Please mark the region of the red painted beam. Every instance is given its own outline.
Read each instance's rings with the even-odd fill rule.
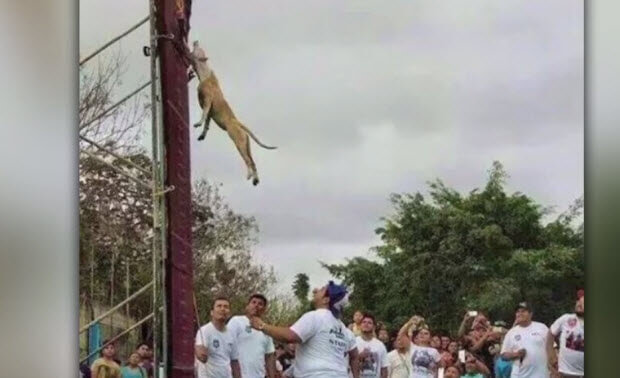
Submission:
[[[186,61],[180,47],[184,45],[189,23],[189,9],[191,5],[190,0],[157,0],[158,51],[160,62],[162,104],[166,158],[166,186],[174,186],[174,190],[167,194],[168,246],[168,254],[165,267],[166,280],[165,281],[167,317],[167,346],[168,356],[167,377],[176,378],[189,378],[194,376],[193,270],[191,225],[192,225],[190,157],[190,139],[188,94]],[[162,37],[163,34],[173,37]]]

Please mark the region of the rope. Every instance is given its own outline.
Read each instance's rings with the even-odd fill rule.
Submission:
[[[91,54],[79,62],[79,66],[81,66],[94,57],[113,44],[139,27],[145,23],[150,20],[150,16],[146,16],[146,17],[126,31],[108,42]]]

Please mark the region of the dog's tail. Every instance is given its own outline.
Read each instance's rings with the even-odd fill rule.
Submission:
[[[275,146],[269,146],[264,144],[256,137],[252,131],[240,122],[239,123],[239,124],[249,135],[258,145],[266,149],[271,149],[269,150],[277,149],[277,147]]]

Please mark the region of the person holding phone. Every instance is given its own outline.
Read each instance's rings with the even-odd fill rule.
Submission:
[[[554,354],[553,347],[553,338],[550,336],[548,327],[542,323],[532,321],[533,310],[527,302],[521,302],[516,306],[515,313],[515,327],[508,331],[504,339],[501,350],[501,358],[512,361],[512,367],[511,378],[549,378],[550,375],[549,366],[553,364],[551,359]]]
[[[415,338],[417,335],[418,345],[414,344],[411,347],[411,351],[412,373],[411,378],[433,378],[437,376],[438,369],[441,365],[441,357],[437,349],[430,346],[431,336],[430,330],[424,326],[413,334]]]

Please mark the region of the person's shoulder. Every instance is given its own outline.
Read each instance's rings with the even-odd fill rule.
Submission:
[[[375,338],[372,341],[372,342],[378,349],[382,349],[386,351],[387,353],[387,349],[383,343],[379,339]]]
[[[93,368],[100,365],[104,362],[104,359],[101,357],[97,359],[91,364],[91,368]]]
[[[507,335],[511,335],[511,336],[516,333],[519,332],[519,326],[515,326],[511,328],[506,332],[505,338],[509,336]]]
[[[548,329],[547,325],[541,322],[533,322],[533,325],[538,328],[540,329],[544,329],[546,330]]]
[[[235,315],[230,318],[229,322],[249,323],[249,319],[244,315]]]
[[[209,323],[208,323],[204,325],[200,328],[200,332],[206,334],[210,334],[217,330],[216,329],[210,321]]]
[[[249,320],[246,316],[242,315],[236,315],[232,317],[231,317],[227,324],[228,327],[232,327],[243,326],[249,324]]]

